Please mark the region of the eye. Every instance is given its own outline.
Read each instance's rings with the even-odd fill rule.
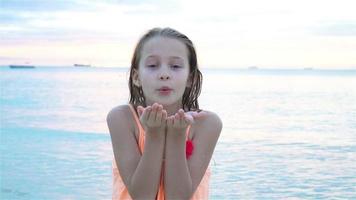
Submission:
[[[172,68],[177,69],[182,68],[182,66],[178,65],[172,65]]]
[[[152,64],[146,66],[150,68],[154,68],[158,65]]]

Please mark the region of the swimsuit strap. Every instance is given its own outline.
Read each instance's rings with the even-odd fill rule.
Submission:
[[[145,132],[141,124],[137,114],[134,108],[131,104],[128,104],[134,118],[137,126],[139,130],[138,145],[142,155],[142,152],[143,154],[145,136]]]
[[[189,140],[189,135],[191,126],[190,124],[187,128],[186,133],[186,140]]]
[[[141,130],[144,130],[141,124],[137,114],[134,107],[130,104],[128,104],[130,109],[132,113],[136,123],[141,133]]]

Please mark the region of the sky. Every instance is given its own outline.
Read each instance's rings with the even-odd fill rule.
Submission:
[[[356,69],[356,1],[352,0],[219,0],[212,1],[202,0],[67,0],[0,0],[0,65],[19,64],[28,64],[42,66],[71,66],[75,63],[86,64],[101,67],[128,67],[136,44],[140,37],[148,30],[155,27],[171,27],[187,35],[193,42],[197,51],[199,66],[209,68],[243,68],[254,66],[261,68],[302,68],[309,67],[325,69]]]

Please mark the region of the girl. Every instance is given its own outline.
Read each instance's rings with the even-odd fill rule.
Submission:
[[[197,99],[201,91],[202,75],[198,68],[195,49],[189,38],[175,30],[168,28],[154,28],[144,35],[138,43],[135,49],[131,64],[129,81],[130,95],[130,104],[115,107],[107,114],[107,122],[111,137],[114,155],[113,168],[113,199],[208,199],[208,188],[210,173],[208,166],[222,128],[222,123],[218,116],[212,112],[200,110]]]

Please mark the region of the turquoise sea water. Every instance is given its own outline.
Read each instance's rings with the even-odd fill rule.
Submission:
[[[210,199],[356,199],[356,70],[222,70],[203,69],[204,81],[200,102],[201,108],[214,111],[221,117],[224,127],[211,163],[212,173]],[[10,69],[6,67],[0,67],[1,166],[1,187],[0,199],[111,199],[111,164],[112,152],[110,139],[105,120],[107,112],[116,105],[126,103],[128,98],[127,79],[127,69],[113,68],[102,68],[46,67],[31,69]]]

